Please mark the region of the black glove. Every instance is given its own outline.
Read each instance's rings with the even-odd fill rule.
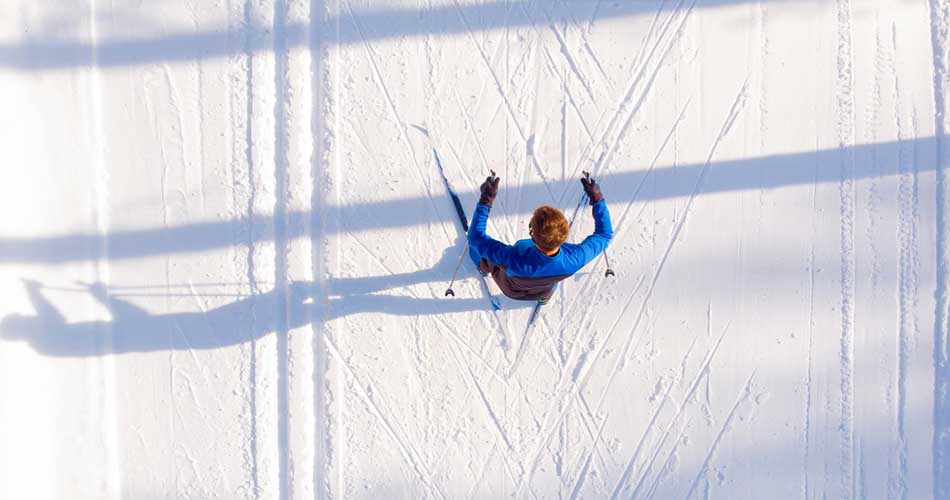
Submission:
[[[588,177],[582,177],[581,181],[584,190],[590,201],[591,206],[604,199],[604,198],[599,185],[592,179]]]
[[[481,186],[481,195],[479,200],[479,204],[483,204],[491,207],[499,189],[500,178],[498,177],[489,176]]]

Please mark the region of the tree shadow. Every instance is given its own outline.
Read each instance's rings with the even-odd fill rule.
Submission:
[[[72,11],[46,20],[41,27],[48,35],[41,37],[31,37],[16,43],[0,43],[0,67],[10,67],[35,71],[88,66],[113,67],[226,57],[243,52],[253,53],[274,50],[273,42],[266,36],[257,36],[273,31],[289,47],[305,46],[309,43],[349,44],[422,35],[446,35],[558,23],[588,24],[597,21],[644,15],[681,8],[716,8],[730,5],[748,3],[753,0],[705,0],[697,2],[662,2],[640,1],[608,2],[568,2],[492,1],[463,5],[453,4],[416,9],[384,7],[344,11],[309,23],[287,23],[280,30],[251,22],[237,28],[227,27],[202,31],[178,31],[150,37],[148,35],[91,42],[59,38],[61,33],[82,32],[74,25],[88,20]],[[107,19],[140,26],[145,31],[143,16],[110,8]],[[235,32],[252,34],[247,41],[235,42]],[[106,13],[93,13],[95,17]]]
[[[101,282],[66,291],[88,293],[111,313],[111,320],[69,322],[44,293],[44,286],[37,281],[22,280],[36,315],[11,314],[0,320],[0,339],[27,342],[35,351],[50,356],[74,357],[172,350],[216,349],[258,339],[271,333],[304,327],[318,319],[324,321],[353,315],[373,313],[400,316],[439,315],[491,310],[488,300],[482,296],[445,298],[433,294],[427,297],[412,294],[409,288],[421,284],[447,280],[451,275],[465,241],[460,237],[455,246],[447,249],[438,263],[431,268],[415,272],[369,277],[331,279],[325,284],[314,282],[293,282],[283,290],[276,287],[266,292],[243,296],[237,300],[205,311],[153,314],[123,296],[169,297],[175,294],[153,293],[113,293]],[[529,308],[533,303],[506,301],[507,309]],[[472,277],[475,273],[473,265],[465,258],[463,276]],[[400,289],[404,294],[380,294],[375,292]]]

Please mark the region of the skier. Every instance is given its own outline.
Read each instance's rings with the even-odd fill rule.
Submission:
[[[489,176],[481,186],[481,195],[468,232],[469,254],[483,275],[490,274],[505,295],[515,300],[536,301],[543,305],[551,298],[558,283],[574,274],[606,249],[613,235],[609,213],[599,185],[589,177],[581,178],[582,186],[592,206],[595,225],[594,233],[579,244],[566,243],[570,226],[564,215],[555,207],[544,205],[535,210],[529,224],[530,239],[519,240],[513,245],[507,245],[491,238],[486,233],[488,214],[499,189],[500,177]]]

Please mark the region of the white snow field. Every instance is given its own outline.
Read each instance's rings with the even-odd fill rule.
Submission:
[[[0,499],[888,499],[950,498],[950,0],[179,0],[3,0],[0,11]],[[502,298],[502,311],[493,312],[470,261],[464,260],[453,298],[444,296],[465,240],[437,166],[433,149],[471,216],[480,183],[493,168],[503,180],[488,230],[509,243],[525,237],[532,209],[550,203],[571,216],[581,197],[580,172],[590,170],[603,186],[616,232],[608,253],[615,278],[600,258],[563,283],[526,338],[529,305]],[[582,209],[571,233],[575,242],[593,231],[590,208]]]

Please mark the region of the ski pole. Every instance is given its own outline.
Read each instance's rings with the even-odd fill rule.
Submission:
[[[605,277],[615,276],[615,272],[613,270],[610,265],[609,258],[605,249],[603,253],[605,262],[606,262],[607,268],[605,273]],[[591,175],[589,171],[582,171],[582,173],[586,179],[590,182],[596,182],[591,179]]]
[[[605,249],[603,253],[607,268],[605,273],[605,277],[615,276],[615,272],[612,270],[606,250]]]
[[[461,253],[451,281],[449,286],[445,293],[445,296],[456,296],[452,288],[456,279],[456,278],[465,256],[468,252],[468,244],[467,240],[463,250]]]
[[[445,296],[455,296],[454,290],[452,288],[456,279],[461,266],[464,260],[465,256],[468,252],[469,247],[469,243],[466,236],[466,243],[460,256],[451,281],[449,286],[445,293]],[[492,180],[494,180],[497,176],[494,170],[490,170]]]

